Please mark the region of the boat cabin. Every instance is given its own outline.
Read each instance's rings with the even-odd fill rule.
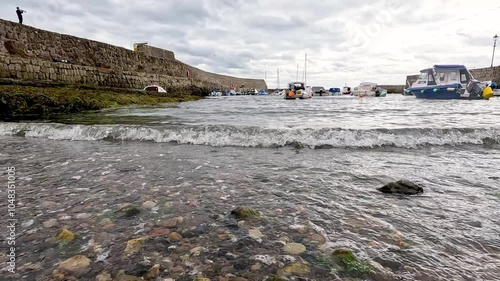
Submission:
[[[356,88],[369,91],[374,90],[376,90],[377,86],[377,84],[376,83],[368,82],[362,82],[359,86],[355,88],[356,90]]]
[[[306,88],[305,89],[305,84],[302,82],[293,82],[289,83],[289,90],[294,92],[298,90],[305,90]]]
[[[344,86],[346,87],[343,87],[342,93],[345,94],[349,94],[349,96],[352,92],[352,91],[351,87],[350,87]]]
[[[466,85],[470,82],[473,78],[471,74],[465,66],[461,65],[434,65],[433,68],[424,69],[420,71],[420,75],[413,87],[421,87],[437,85],[459,84]]]

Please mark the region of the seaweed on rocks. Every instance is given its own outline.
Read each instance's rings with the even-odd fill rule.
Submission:
[[[85,86],[53,86],[55,85],[44,86],[4,85],[0,83],[0,118],[7,120],[30,119],[43,119],[60,114],[70,114],[121,106],[140,105],[155,106],[167,103],[171,103],[196,100],[200,98],[199,92],[196,92],[197,96],[191,95],[191,89],[166,93],[153,93],[126,89],[104,88]]]

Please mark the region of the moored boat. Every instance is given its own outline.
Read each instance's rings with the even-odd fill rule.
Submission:
[[[342,92],[343,95],[351,95],[352,93],[351,87],[345,86],[344,85]]]
[[[285,92],[284,98],[287,99],[294,99],[298,98],[300,99],[311,98],[312,96],[311,90],[310,87],[306,87],[304,83],[302,82],[290,82],[288,88]]]
[[[150,85],[146,86],[143,90],[144,91],[150,92],[167,93],[167,92],[163,87],[156,85]]]
[[[331,94],[329,95],[337,96],[335,95],[340,95],[341,93],[341,92],[340,88],[330,88],[328,92]]]
[[[366,96],[379,97],[385,97],[387,94],[387,90],[384,89],[380,87],[375,83],[369,82],[362,82],[359,86],[355,87],[352,91],[352,95],[354,96],[358,96],[362,97]]]
[[[493,91],[490,87],[474,78],[467,68],[463,65],[435,65],[431,68],[421,70],[421,73],[417,81],[407,90],[420,99],[490,99],[493,95]]]

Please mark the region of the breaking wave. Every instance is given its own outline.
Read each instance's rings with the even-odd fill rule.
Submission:
[[[158,126],[150,126],[111,125],[107,126],[95,125],[74,125],[34,123],[0,123],[0,135],[12,135],[60,140],[92,141],[105,140],[168,142],[183,144],[190,144],[216,146],[259,147],[282,147],[289,146],[297,148],[311,148],[315,149],[328,148],[366,148],[387,147],[416,148],[425,146],[462,145],[468,144],[483,145],[489,145],[500,144],[500,129],[453,128],[449,129],[421,128],[356,130],[334,128],[312,129],[269,129],[254,127],[240,127],[221,125],[193,126],[182,125]]]

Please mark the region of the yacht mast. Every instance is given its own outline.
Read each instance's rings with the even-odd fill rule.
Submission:
[[[279,67],[277,70],[277,88],[279,91],[280,87],[279,74]]]
[[[307,52],[305,55],[305,59],[304,74],[304,86],[307,86]]]

